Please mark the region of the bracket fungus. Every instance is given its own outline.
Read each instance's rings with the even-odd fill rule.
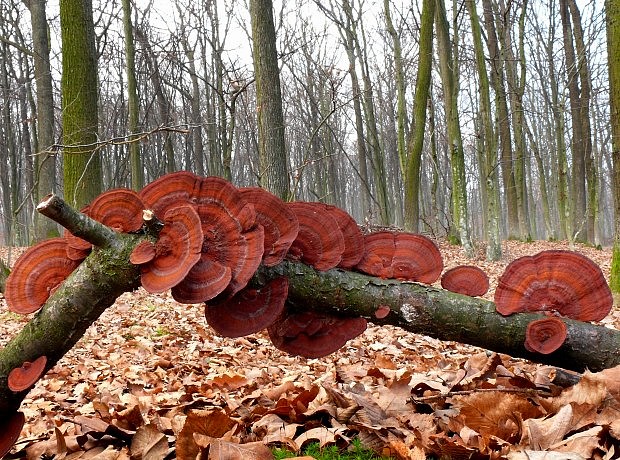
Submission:
[[[15,313],[28,314],[36,311],[43,306],[53,291],[73,272],[80,262],[70,259],[67,255],[67,240],[61,236],[43,241],[31,247],[17,260],[13,269],[7,279],[4,293],[9,309]]]
[[[155,244],[150,241],[146,240],[141,242],[135,246],[130,255],[130,262],[135,265],[142,265],[147,263],[151,261],[156,257],[157,253],[157,248]]]
[[[198,210],[202,223],[203,239],[199,263],[195,265],[184,280],[172,290],[172,296],[180,303],[192,303],[205,302],[212,299],[228,288],[228,295],[232,295],[245,286],[260,264],[263,252],[263,228],[257,225],[245,230],[237,219],[223,208],[215,204],[198,206]]]
[[[439,250],[433,241],[423,235],[403,232],[380,231],[365,235],[364,248],[364,254],[360,261],[354,268],[359,271],[374,276],[432,284],[438,279],[443,269],[443,261]]]
[[[199,186],[201,177],[187,171],[177,171],[160,177],[147,185],[139,191],[139,196],[145,207],[152,210],[158,218],[162,219],[168,209],[184,204],[192,204],[196,201],[193,198],[195,191]]]
[[[287,258],[300,261],[311,266],[320,271],[325,271],[335,267],[340,263],[345,247],[343,234],[334,218],[331,214],[327,212],[321,203],[303,202],[292,202],[286,204],[295,214],[299,222],[299,231],[288,252]]]
[[[311,311],[297,312],[293,313],[285,311],[283,315],[267,328],[270,338],[275,347],[292,355],[297,355],[308,358],[318,358],[326,356],[336,351],[344,346],[348,340],[355,338],[366,330],[367,324],[366,319],[359,317],[355,318],[339,317]]]
[[[202,243],[198,262],[193,265],[185,277],[172,290],[173,297],[180,303],[198,303],[210,300],[228,288],[227,292],[229,296],[243,288],[259,266],[263,253],[263,228],[256,223],[256,213],[253,205],[244,200],[239,190],[229,182],[219,177],[202,177],[186,171],[179,171],[161,177],[143,188],[140,195],[145,205],[151,209],[158,216],[175,206],[182,204],[192,205],[199,217],[202,234]]]
[[[543,354],[549,354],[559,349],[566,339],[567,335],[567,328],[565,323],[559,317],[548,317],[537,320],[531,321],[526,328],[526,336],[524,345],[527,350],[531,352],[535,352]]]
[[[200,251],[203,239],[199,216],[191,205],[181,205],[167,210],[164,216],[164,225],[155,244],[155,256],[148,262],[141,266],[141,284],[149,293],[160,293],[180,283],[200,258]]]
[[[500,314],[505,315],[522,312],[548,312],[582,321],[600,321],[609,313],[613,304],[612,294],[600,268],[588,258],[576,252],[561,250],[547,250],[532,256],[525,256],[515,260],[508,265],[499,279],[495,294],[496,309]]]
[[[474,297],[477,296],[483,296],[489,290],[489,280],[488,276],[483,270],[478,267],[470,265],[461,265],[448,270],[442,275],[441,282],[442,287],[449,291]]]
[[[254,206],[256,213],[256,223],[262,226],[264,230],[264,251],[262,260],[262,264],[268,267],[273,266],[281,262],[285,257],[291,245],[297,236],[299,229],[299,223],[295,214],[282,200],[275,195],[259,187],[246,187],[239,189],[241,195],[246,201]]]
[[[7,383],[10,390],[16,392],[20,392],[26,390],[36,383],[43,374],[47,363],[47,358],[43,355],[31,362],[25,361],[21,367],[15,368],[11,370],[8,376]]]
[[[325,211],[334,218],[343,235],[344,245],[344,250],[340,261],[337,266],[344,269],[351,269],[360,261],[364,251],[364,237],[356,221],[345,211],[335,206],[321,203],[316,205],[322,206]]]
[[[277,277],[260,289],[245,288],[230,298],[225,298],[221,300],[216,299],[205,306],[205,315],[207,323],[220,335],[226,337],[240,337],[256,333],[270,326],[283,312],[288,293],[288,279],[284,277]]]
[[[15,413],[7,416],[6,414],[0,414],[0,458],[3,458],[11,449],[18,439],[23,427],[25,423],[25,415],[21,412],[15,412]]]
[[[134,232],[140,229],[143,223],[142,214],[144,205],[138,194],[133,190],[121,188],[106,191],[98,196],[89,204],[89,216],[103,224],[120,232]]]

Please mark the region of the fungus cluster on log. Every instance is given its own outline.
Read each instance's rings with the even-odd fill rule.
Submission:
[[[219,177],[202,177],[183,171],[160,177],[137,193],[127,189],[116,189],[102,194],[82,210],[81,220],[60,238],[49,239],[28,249],[16,263],[6,283],[5,297],[11,311],[26,314],[37,311],[94,247],[105,245],[87,228],[99,222],[115,231],[137,235],[129,261],[140,268],[141,285],[149,292],[159,293],[170,289],[175,300],[182,303],[204,303],[206,321],[220,335],[236,338],[266,329],[274,346],[290,354],[313,358],[325,356],[337,350],[366,329],[366,318],[343,317],[303,310],[303,305],[288,299],[289,280],[285,277],[276,278],[259,287],[247,285],[261,264],[271,267],[286,259],[300,261],[322,271],[333,269],[354,270],[373,276],[431,284],[438,280],[445,266],[436,244],[426,236],[404,232],[380,231],[363,235],[353,218],[344,211],[331,205],[301,202],[285,203],[273,194],[257,187],[237,188]],[[607,315],[612,305],[611,293],[599,268],[584,256],[568,251],[546,251],[535,256],[518,259],[511,263],[501,277],[495,295],[496,310],[503,315],[521,312],[542,311],[553,316],[533,322],[527,329],[525,347],[537,353],[551,353],[561,347],[567,333],[566,325],[557,315],[584,321],[597,321]],[[482,296],[489,288],[488,276],[476,266],[460,266],[445,272],[441,280],[444,289],[470,296]],[[32,362],[25,362],[10,372],[8,386],[16,393],[26,391],[43,375],[49,363],[44,355]],[[23,414],[0,414],[0,458],[13,445],[24,422]],[[391,314],[390,306],[380,305],[371,315],[380,320]]]
[[[522,257],[511,262],[499,279],[495,294],[495,303],[497,311],[503,315],[525,312],[541,312],[549,316],[564,317],[586,322],[602,320],[611,310],[613,303],[611,291],[600,268],[588,258],[576,252],[560,250],[547,250],[534,255]],[[566,339],[567,333],[565,324],[558,318],[550,320],[533,324],[527,328],[525,345],[528,350],[544,353],[550,353],[558,349]]]

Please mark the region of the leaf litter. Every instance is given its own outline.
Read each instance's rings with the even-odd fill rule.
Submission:
[[[274,348],[265,332],[235,339],[218,337],[205,323],[203,306],[178,304],[168,293],[152,295],[140,290],[120,296],[67,355],[30,391],[21,408],[28,420],[17,444],[7,458],[104,459],[272,459],[270,447],[280,446],[298,453],[309,442],[346,448],[354,438],[383,455],[399,459],[424,459],[427,455],[458,459],[611,459],[620,457],[620,368],[580,375],[458,343],[441,341],[387,326],[374,326],[333,355],[320,359],[294,358]],[[486,262],[482,247],[474,261],[464,257],[460,248],[440,242],[446,270],[461,264],[476,264],[489,275],[491,288],[485,297],[491,300],[498,278],[511,260],[547,249],[566,249],[568,244],[545,242],[522,243],[504,242],[504,257],[498,262]],[[4,345],[28,320],[3,309],[0,315],[0,345]],[[571,248],[593,259],[608,278],[612,251],[579,246]],[[618,310],[614,310],[602,323],[615,329],[620,323]]]

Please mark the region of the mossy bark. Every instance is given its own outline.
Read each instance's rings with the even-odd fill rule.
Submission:
[[[80,265],[48,300],[45,305],[25,326],[19,334],[10,341],[4,349],[0,350],[0,414],[11,414],[18,408],[27,391],[16,393],[10,390],[7,385],[8,374],[13,369],[20,366],[26,361],[31,362],[43,354],[47,357],[46,371],[52,368],[75,344],[83,335],[87,329],[116,299],[122,293],[136,289],[139,285],[139,268],[128,261],[132,249],[141,238],[136,235],[119,235],[117,244],[108,248],[96,248]]]
[[[560,349],[548,356],[529,352],[524,347],[525,331],[529,322],[544,316],[537,314],[521,314],[505,317],[497,313],[493,303],[486,300],[453,293],[429,286],[395,280],[385,280],[356,273],[334,269],[326,272],[320,272],[302,264],[290,262],[285,262],[276,267],[260,269],[255,280],[260,283],[277,276],[287,276],[289,280],[289,303],[298,308],[320,310],[343,315],[361,316],[377,324],[390,324],[414,333],[425,335],[439,339],[469,344],[542,363],[578,371],[588,370],[597,371],[620,364],[620,332],[604,327],[566,319],[568,338]],[[375,318],[374,313],[379,307],[386,305],[392,310],[387,317],[380,320]]]

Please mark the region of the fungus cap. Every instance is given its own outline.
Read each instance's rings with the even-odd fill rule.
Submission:
[[[478,267],[471,265],[461,265],[448,270],[442,275],[441,284],[443,288],[452,292],[458,293],[470,296],[483,296],[489,290],[489,279],[486,273]]]
[[[531,352],[535,352],[543,354],[549,354],[559,349],[566,339],[567,335],[567,327],[563,320],[557,317],[550,316],[542,319],[531,321],[526,328],[526,337],[524,345],[527,350]]]
[[[133,232],[139,230],[142,226],[142,212],[144,208],[144,204],[136,191],[124,188],[118,188],[109,190],[99,195],[90,203],[89,210],[90,217],[109,227],[121,232]]]
[[[295,214],[299,222],[299,231],[288,252],[287,258],[300,261],[311,266],[320,271],[325,271],[335,267],[340,263],[345,248],[343,235],[336,221],[325,209],[321,203],[301,202],[286,203]]]
[[[23,427],[25,423],[25,415],[21,412],[16,412],[10,415],[0,414],[0,458],[3,458],[11,449],[18,439]]]
[[[11,391],[18,392],[24,391],[34,385],[44,373],[47,362],[47,357],[43,355],[31,362],[25,361],[21,367],[15,368],[10,371],[7,381],[8,386]]]
[[[365,331],[368,322],[363,318],[338,317],[311,311],[293,313],[285,311],[283,315],[268,328],[270,338],[275,347],[292,355],[297,355],[309,358],[318,358],[326,356],[336,351],[345,345],[347,341],[356,337]]]
[[[195,204],[193,198],[196,189],[199,189],[200,177],[188,171],[176,171],[162,176],[150,183],[140,190],[139,196],[145,207],[152,210],[159,219],[163,219],[167,210],[185,204]]]
[[[364,237],[359,227],[354,219],[345,211],[335,206],[326,204],[321,204],[325,211],[334,218],[343,235],[344,245],[344,250],[340,261],[337,266],[344,269],[351,269],[360,261],[364,253]]]
[[[130,262],[135,265],[140,265],[145,264],[151,261],[156,257],[157,253],[157,249],[155,244],[150,241],[145,240],[136,245],[132,251],[130,255]]]
[[[582,321],[598,321],[604,318],[612,308],[613,300],[610,289],[600,268],[588,258],[576,252],[561,250],[547,250],[532,256],[525,256],[515,260],[508,265],[499,279],[495,294],[496,310],[503,315],[509,315],[514,313],[544,311],[553,312],[566,317]]]
[[[257,187],[246,187],[238,189],[242,196],[247,202],[253,205],[256,212],[256,223],[262,226],[264,230],[264,251],[262,260],[262,264],[266,266],[274,266],[282,261],[298,233],[299,227],[299,223],[295,214],[280,198],[264,189]]]
[[[354,268],[366,274],[383,278],[390,278],[431,284],[438,279],[443,269],[443,261],[439,250],[433,241],[423,235],[404,232],[379,231],[365,235],[364,254],[360,261]]]
[[[195,264],[199,261],[203,238],[199,216],[191,205],[181,205],[167,210],[163,220],[164,225],[155,244],[155,257],[149,262],[141,266],[141,284],[149,293],[160,293],[179,284]]]
[[[260,331],[271,325],[283,312],[288,293],[288,279],[284,277],[277,277],[259,289],[245,288],[230,298],[216,299],[206,305],[205,316],[208,324],[220,335],[226,337],[239,337],[249,335]]]
[[[15,313],[24,314],[32,313],[42,307],[50,296],[52,291],[60,285],[75,269],[79,265],[79,261],[69,259],[67,255],[67,239],[60,237],[45,240],[29,248],[16,262],[6,281],[5,296],[9,309]]]

